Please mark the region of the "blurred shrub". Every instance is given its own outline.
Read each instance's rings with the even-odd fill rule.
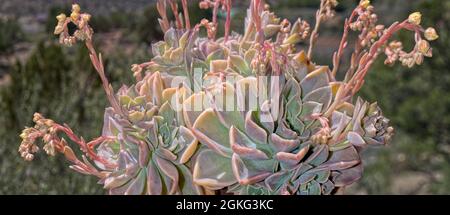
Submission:
[[[0,54],[4,54],[10,52],[13,48],[16,43],[21,41],[24,39],[24,35],[19,24],[18,23],[16,19],[8,18],[1,18],[0,16]]]
[[[46,156],[37,156],[36,162],[27,163],[18,156],[17,147],[21,140],[18,136],[24,125],[31,124],[33,112],[41,112],[46,116],[51,117],[60,122],[65,122],[78,129],[77,133],[81,134],[87,140],[100,135],[102,126],[104,109],[107,105],[103,89],[97,74],[92,67],[85,47],[81,45],[63,49],[60,45],[49,42],[40,42],[36,46],[30,56],[24,64],[17,63],[10,72],[11,80],[9,85],[0,86],[0,108],[2,112],[0,116],[0,165],[0,194],[100,194],[105,192],[96,182],[96,178],[80,175],[67,168],[68,163],[62,158],[58,156],[50,159]],[[105,54],[105,66],[108,78],[117,90],[122,83],[130,83],[132,76],[128,66],[133,62],[143,61],[144,52],[136,51],[133,57],[129,57],[118,48],[115,52]],[[53,175],[64,176],[65,180],[61,180]]]
[[[88,138],[98,135],[105,100],[101,90],[101,86],[94,71],[89,67],[89,60],[85,50],[78,50],[72,53],[72,59],[65,56],[69,56],[57,45],[41,42],[36,47],[25,64],[18,63],[10,73],[11,81],[9,85],[0,87],[1,110],[0,121],[1,127],[0,132],[0,176],[0,193],[5,194],[38,193],[43,194],[63,194],[102,193],[101,188],[97,187],[95,177],[83,177],[67,169],[67,163],[58,157],[49,159],[45,156],[38,156],[36,163],[26,163],[17,156],[17,145],[21,140],[17,135],[24,125],[31,123],[31,117],[34,112],[41,111],[45,114],[83,129],[82,133]],[[60,180],[53,175],[64,175],[69,180]]]
[[[152,4],[144,9],[142,13],[143,14],[135,15],[137,19],[136,28],[133,30],[137,37],[140,42],[144,42],[149,45],[153,42],[157,42],[163,38],[163,34],[158,21],[160,17],[155,4]],[[199,23],[203,18],[210,18],[212,15],[209,10],[203,10],[199,8],[198,4],[189,4],[189,12],[191,24]],[[173,20],[173,15],[171,11],[168,11],[169,19]]]

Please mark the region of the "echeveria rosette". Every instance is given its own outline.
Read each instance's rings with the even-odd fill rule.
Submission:
[[[172,94],[177,89],[165,88],[160,73],[153,73],[131,88],[123,87],[118,94],[120,103],[127,118],[123,118],[109,107],[106,111],[103,131],[103,135],[116,135],[118,140],[115,144],[110,144],[98,147],[98,153],[111,160],[116,160],[117,168],[108,170],[112,173],[102,180],[105,188],[109,190],[111,194],[200,194],[204,191],[193,183],[189,165],[189,161],[197,149],[198,142],[190,130],[183,126],[182,120],[176,120],[177,113],[175,108],[170,107],[170,102],[165,97]]]
[[[195,136],[208,148],[200,153],[193,170],[194,182],[213,190],[228,188],[228,191],[238,194],[331,194],[339,187],[347,186],[360,178],[362,173],[362,166],[357,148],[361,148],[362,144],[352,143],[356,134],[363,136],[371,143],[375,140],[388,140],[391,135],[386,127],[387,120],[380,115],[379,109],[375,104],[369,105],[365,102],[358,100],[356,107],[346,107],[353,112],[342,112],[336,111],[331,118],[330,133],[325,143],[318,143],[310,138],[323,129],[322,124],[310,116],[323,114],[331,104],[334,95],[333,87],[337,84],[328,80],[328,68],[318,66],[313,70],[297,57],[293,59],[293,66],[289,71],[294,71],[283,86],[280,104],[281,109],[279,115],[272,121],[259,121],[263,117],[272,117],[271,113],[263,110],[268,110],[269,100],[265,101],[261,109],[231,112],[222,111],[212,106],[197,116],[193,129]],[[243,92],[235,89],[244,84],[256,86],[256,81],[251,78],[242,78],[234,86],[225,82],[225,90],[231,91],[238,100],[245,100],[245,96],[236,92]],[[245,121],[236,121],[239,117]],[[219,165],[209,165],[213,162]]]

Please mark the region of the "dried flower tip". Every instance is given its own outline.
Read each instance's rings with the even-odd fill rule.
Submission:
[[[142,67],[140,65],[136,64],[132,64],[132,66],[131,71],[135,73],[137,72],[141,72],[142,71]]]
[[[91,15],[89,14],[82,14],[81,17],[84,22],[89,22],[91,17]]]
[[[77,4],[73,4],[72,7],[72,12],[79,13],[81,10],[80,6]]]
[[[329,4],[333,7],[336,7],[338,5],[338,1],[336,0],[329,0],[328,3]]]
[[[439,36],[434,28],[430,27],[426,29],[424,35],[427,40],[432,41],[433,41],[439,38]]]
[[[54,34],[57,35],[61,34],[64,30],[64,27],[61,25],[57,25],[54,30]]]
[[[42,119],[44,119],[44,117],[39,113],[34,113],[33,118],[33,122],[35,122],[35,123]]]
[[[32,154],[26,154],[24,158],[26,161],[30,161],[34,159],[34,155]]]
[[[133,64],[131,70],[132,71],[134,75],[136,75],[142,72],[142,68],[141,66],[137,64]]]
[[[51,138],[52,140],[52,135],[48,134],[45,134],[43,138],[43,140],[45,143],[50,142]]]
[[[199,3],[199,7],[202,9],[208,9],[209,7],[209,3],[207,1],[203,1]]]
[[[422,14],[419,12],[415,12],[411,14],[410,14],[408,18],[408,22],[409,22],[416,25],[420,25],[421,21]]]
[[[52,140],[50,141],[46,145],[45,144],[43,148],[44,150],[48,155],[55,156],[56,152],[55,154],[55,150],[54,141]]]
[[[59,14],[57,17],[56,15],[56,19],[59,21],[57,22],[64,22],[67,17],[66,16],[64,13]]]
[[[403,47],[402,42],[398,41],[393,41],[389,43],[389,47],[393,49],[399,49],[399,48],[401,49]]]
[[[428,41],[424,40],[420,40],[418,43],[418,51],[423,54],[426,55],[429,51],[430,49],[430,45]]]
[[[359,5],[364,8],[366,9],[370,4],[370,0],[361,0],[361,1]]]
[[[44,123],[47,127],[51,127],[55,124],[53,120],[50,119],[46,119],[44,122]]]

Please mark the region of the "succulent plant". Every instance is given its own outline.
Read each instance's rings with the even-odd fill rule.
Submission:
[[[48,154],[63,153],[72,164],[71,168],[85,174],[96,175],[110,194],[210,194],[226,192],[236,194],[293,194],[304,195],[335,194],[339,188],[350,185],[362,177],[363,169],[360,153],[366,146],[387,144],[393,134],[393,129],[375,102],[371,104],[359,98],[353,103],[353,97],[363,85],[365,76],[376,58],[384,51],[390,63],[400,60],[404,65],[420,64],[425,56],[432,56],[428,41],[422,39],[422,33],[426,32],[426,38],[438,38],[434,29],[423,30],[420,24],[420,14],[415,13],[403,22],[396,22],[388,28],[376,24],[376,15],[369,1],[362,0],[346,21],[340,46],[333,58],[333,68],[314,64],[312,58],[313,45],[318,35],[320,23],[334,16],[333,8],[338,1],[322,0],[312,32],[308,23],[300,19],[293,23],[279,18],[260,0],[252,0],[247,13],[244,36],[230,32],[231,0],[201,1],[200,7],[213,9],[213,21],[205,20],[191,28],[186,0],[182,0],[183,13],[178,13],[177,2],[159,0],[156,5],[161,15],[160,24],[165,33],[164,40],[152,45],[154,57],[151,61],[132,65],[133,74],[136,78],[136,84],[130,87],[124,86],[115,93],[106,78],[101,57],[92,46],[92,30],[88,24],[90,15],[80,12],[79,5],[73,5],[71,16],[59,15],[55,33],[60,35],[60,42],[69,46],[78,40],[84,41],[90,52],[93,65],[99,74],[111,105],[105,112],[102,136],[89,142],[77,137],[69,127],[60,125],[36,113],[34,120],[37,126],[24,130],[19,151],[24,159],[31,160],[38,148],[34,141],[42,136]],[[345,79],[341,81],[335,79],[350,30],[360,32]],[[403,52],[397,41],[388,43],[391,35],[402,29],[415,32],[417,46],[409,53]],[[216,39],[218,25],[217,14],[221,7],[227,14],[224,37]],[[66,141],[58,136],[63,131],[86,155],[79,159]],[[310,38],[309,52],[296,51],[296,44]],[[67,23],[74,23],[79,28],[72,37],[67,30]],[[167,4],[174,11],[175,21],[171,24],[166,13]],[[200,36],[200,28],[206,28],[207,37]]]

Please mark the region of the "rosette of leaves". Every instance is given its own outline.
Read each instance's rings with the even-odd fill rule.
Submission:
[[[108,170],[112,172],[101,181],[106,189],[109,189],[111,194],[202,194],[201,188],[193,183],[189,165],[189,161],[196,150],[198,142],[190,131],[184,126],[182,120],[177,120],[177,113],[174,108],[170,107],[170,103],[167,99],[167,95],[181,90],[166,88],[159,73],[153,73],[131,88],[122,87],[118,94],[120,104],[124,114],[115,113],[112,108],[108,108],[105,113],[103,135],[116,136],[118,141],[105,143],[98,148],[98,154],[110,160],[115,160],[117,168]]]
[[[171,28],[164,35],[164,40],[156,43],[152,45],[152,52],[154,56],[152,60],[153,63],[148,69],[153,72],[160,71],[173,75],[186,75],[185,58],[184,54],[188,42],[189,36],[189,31],[178,30]]]
[[[363,147],[367,143],[385,143],[393,132],[386,128],[388,120],[383,117],[376,104],[369,105],[359,99],[355,107],[349,104],[345,108],[355,112],[334,112],[331,123],[331,132],[324,143],[313,141],[311,137],[322,129],[322,124],[310,117],[315,114],[323,114],[331,104],[334,95],[333,89],[337,83],[329,81],[326,67],[311,68],[304,60],[302,52],[291,61],[290,74],[282,89],[272,93],[281,95],[280,102],[272,105],[279,105],[279,114],[274,116],[270,109],[276,107],[271,105],[272,99],[261,97],[262,108],[246,109],[250,97],[259,97],[255,95],[245,94],[245,88],[263,88],[267,85],[259,85],[255,77],[243,77],[234,84],[223,83],[222,100],[229,101],[236,97],[236,111],[223,111],[223,104],[214,100],[207,109],[195,117],[192,129],[199,141],[208,147],[199,153],[193,169],[194,182],[213,190],[227,188],[230,193],[242,194],[331,194],[339,187],[347,186],[360,178],[362,173],[362,167],[357,148]],[[210,98],[222,98],[215,94],[208,97]],[[268,83],[269,86],[281,83]],[[365,142],[358,142],[361,138]]]

